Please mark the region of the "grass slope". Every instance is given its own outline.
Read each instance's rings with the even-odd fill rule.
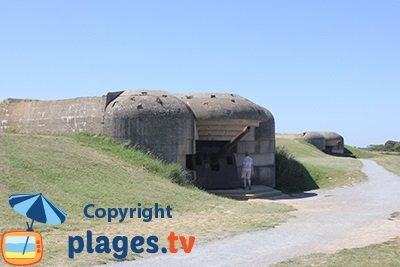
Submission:
[[[373,158],[375,161],[386,169],[398,175],[400,175],[400,155],[386,155],[382,157]]]
[[[400,153],[396,152],[386,152],[370,151],[357,148],[349,146],[345,147],[354,154],[357,158],[361,158],[370,159],[375,161],[382,166],[388,170],[398,175],[400,175]]]
[[[195,235],[198,243],[217,238],[223,237],[240,232],[268,228],[286,220],[291,209],[287,206],[269,203],[240,202],[214,196],[189,186],[184,187],[171,182],[170,178],[180,172],[175,166],[162,164],[140,152],[122,147],[105,138],[81,135],[75,136],[53,136],[6,134],[0,134],[0,231],[25,228],[25,218],[12,210],[8,204],[8,196],[17,193],[43,193],[66,211],[68,215],[67,221],[61,226],[49,226],[37,223],[35,229],[41,232],[44,238],[45,246],[44,259],[41,266],[86,266],[113,260],[112,254],[82,254],[72,261],[67,258],[67,236],[85,235],[86,230],[92,230],[95,236],[104,234],[112,237],[118,235],[157,235],[162,239],[161,246],[169,232],[174,231],[178,234]],[[161,205],[170,204],[173,208],[173,219],[160,219],[145,223],[137,219],[129,219],[124,223],[109,223],[101,219],[89,219],[84,216],[82,210],[87,203],[94,203],[98,207],[134,207],[140,202],[144,206],[157,202]]]
[[[332,267],[353,266],[374,267],[378,266],[395,267],[400,266],[400,238],[396,238],[380,244],[376,244],[360,248],[349,249],[345,249],[333,254],[313,254],[292,259],[291,259],[272,266],[277,267],[287,267],[291,266],[302,267],[310,266],[317,267]]]
[[[362,163],[355,159],[328,155],[322,152],[312,145],[301,139],[276,138],[277,147],[284,147],[288,152],[294,156],[294,159],[301,163],[309,175],[320,188],[331,188],[339,186],[350,185],[365,179],[365,175],[361,171]]]

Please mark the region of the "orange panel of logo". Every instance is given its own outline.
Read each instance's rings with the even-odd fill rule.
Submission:
[[[26,266],[35,264],[41,261],[43,254],[43,242],[41,234],[37,232],[31,231],[11,231],[3,233],[1,243],[1,249],[4,260],[9,264],[17,266]]]

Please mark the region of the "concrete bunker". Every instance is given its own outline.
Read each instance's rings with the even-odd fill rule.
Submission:
[[[239,177],[241,160],[246,152],[250,153],[254,160],[254,169],[253,176],[259,183],[274,186],[275,171],[274,167],[275,139],[275,129],[273,115],[267,110],[238,95],[222,93],[205,93],[201,94],[181,94],[177,95],[189,106],[195,117],[195,150],[193,154],[188,154],[186,158],[186,168],[194,173],[198,185],[204,188],[213,189],[235,188],[241,186],[242,182]]]
[[[58,133],[79,132],[100,133],[113,138],[121,143],[148,150],[166,162],[176,162],[189,171],[199,187],[207,189],[225,189],[241,187],[242,182],[239,176],[242,158],[247,151],[254,160],[253,182],[257,184],[275,187],[275,125],[273,116],[268,110],[238,95],[225,93],[173,94],[164,91],[148,90],[125,90],[127,91],[111,92],[103,96],[50,101],[30,100],[7,100],[0,103],[0,132],[9,129],[15,129],[21,132],[43,132]]]
[[[344,139],[342,136],[335,132],[305,132],[303,133],[303,137],[308,143],[312,144],[322,151],[329,154],[344,154]]]
[[[185,159],[187,154],[192,154],[194,150],[193,144],[194,132],[194,117],[191,111],[181,100],[165,91],[157,91],[151,90],[147,91],[127,90],[117,95],[113,94],[109,95],[109,99],[104,112],[104,119],[103,134],[112,137],[122,143],[138,147],[142,149],[149,150],[158,157],[168,162],[177,162],[184,166],[186,165]]]

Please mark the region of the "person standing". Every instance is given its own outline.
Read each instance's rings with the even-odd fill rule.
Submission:
[[[251,189],[251,175],[253,164],[253,159],[250,157],[248,151],[247,153],[246,151],[245,156],[242,161],[241,172],[241,174],[244,184],[243,190],[244,189],[245,191],[246,187],[246,183],[250,191]]]

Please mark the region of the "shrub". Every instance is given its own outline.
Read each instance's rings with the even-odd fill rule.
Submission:
[[[396,152],[400,152],[400,142],[391,140],[387,140],[384,145],[380,144],[376,145],[369,145],[368,148],[369,150],[376,151]]]
[[[279,146],[276,150],[276,188],[284,192],[288,193],[301,192],[319,188],[315,182],[309,173],[300,162],[297,161],[294,156],[283,147]]]

